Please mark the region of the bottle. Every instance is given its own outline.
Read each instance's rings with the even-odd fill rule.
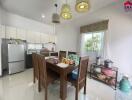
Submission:
[[[102,57],[96,57],[96,64],[99,65],[100,65],[101,61],[100,58]]]

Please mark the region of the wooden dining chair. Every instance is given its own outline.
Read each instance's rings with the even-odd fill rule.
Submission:
[[[76,89],[75,100],[78,100],[78,93],[84,86],[84,94],[86,94],[86,86],[87,72],[89,60],[89,57],[80,57],[80,60],[78,70],[78,75],[76,80],[74,80],[70,78],[67,78],[70,80],[68,81],[72,83],[72,84]]]
[[[40,54],[44,55],[46,57],[50,56],[49,52],[41,52]]]
[[[55,56],[58,57],[58,52],[53,52],[49,55],[51,56]]]
[[[65,59],[66,57],[66,51],[59,51],[59,56],[60,62],[64,56]]]
[[[78,54],[76,52],[68,51],[68,56],[72,54]]]
[[[33,68],[33,82],[35,83],[37,78],[38,81],[38,90],[40,93],[39,82],[39,69],[38,62],[38,58],[36,53],[34,53],[32,54]]]
[[[39,76],[40,76],[39,79],[39,88],[41,92],[41,88],[44,87],[45,89],[45,100],[47,100],[48,90],[48,85],[56,80],[58,77],[56,73],[52,71],[47,69],[46,67],[46,63],[45,58],[43,55],[38,55],[38,64],[40,69]]]
[[[35,53],[32,54],[33,67],[33,74],[34,78],[33,80],[34,84],[36,81],[34,80],[39,79],[39,71],[37,58],[37,54]]]

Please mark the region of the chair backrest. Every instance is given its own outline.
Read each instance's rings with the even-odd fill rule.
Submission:
[[[89,57],[80,57],[79,67],[78,72],[78,81],[80,81],[86,79],[88,66],[89,61]]]
[[[38,63],[40,71],[39,69],[40,81],[40,83],[45,87],[46,86],[47,78],[47,74],[46,65],[45,56],[41,55],[38,55]]]
[[[59,51],[59,58],[61,61],[63,57],[66,58],[66,51]]]
[[[39,68],[38,63],[37,54],[35,53],[32,54],[32,59],[34,71],[34,76],[37,78],[39,78]]]
[[[68,56],[72,54],[78,54],[76,52],[68,51]]]
[[[47,57],[49,56],[49,52],[42,52],[39,54],[45,55],[43,56]]]
[[[58,57],[58,52],[54,52],[50,54],[50,56],[54,56]]]

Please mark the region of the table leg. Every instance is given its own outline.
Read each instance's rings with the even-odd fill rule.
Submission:
[[[66,100],[67,94],[67,76],[65,72],[66,71],[62,71],[61,73],[60,80],[60,96],[61,100]]]

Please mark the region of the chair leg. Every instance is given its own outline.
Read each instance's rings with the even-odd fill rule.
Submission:
[[[85,78],[85,83],[84,90],[84,94],[86,94],[86,80]]]
[[[45,100],[47,100],[48,92],[47,86],[45,86]]]
[[[41,86],[39,84],[38,89],[38,91],[41,92]]]
[[[33,78],[33,83],[37,82],[35,80],[35,74]]]
[[[41,92],[41,85],[38,85],[38,91]]]
[[[41,83],[39,78],[38,81],[38,91],[41,92]]]
[[[84,94],[86,94],[86,84],[84,87]]]
[[[35,72],[33,72],[33,83],[35,83]]]
[[[75,100],[78,100],[78,94],[79,90],[77,86],[76,89],[76,91]]]

